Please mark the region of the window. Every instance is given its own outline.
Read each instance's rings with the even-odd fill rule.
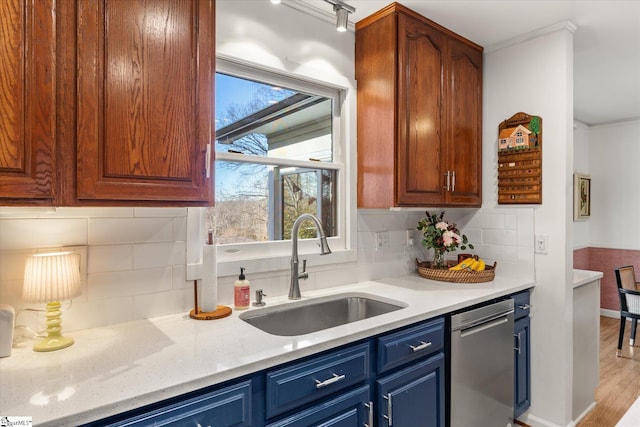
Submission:
[[[291,229],[296,218],[303,213],[312,213],[320,219],[327,237],[344,239],[344,215],[338,208],[344,204],[343,163],[340,146],[341,137],[339,131],[341,94],[339,90],[235,64],[219,59],[217,63],[216,84],[216,142],[215,183],[216,207],[209,210],[208,223],[214,228],[218,244],[232,247],[258,243],[282,241],[291,239]],[[316,237],[315,226],[310,222],[301,224],[299,239]]]

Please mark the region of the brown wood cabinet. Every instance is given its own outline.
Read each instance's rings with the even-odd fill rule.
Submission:
[[[206,154],[214,140],[215,18],[214,0],[171,0],[119,1],[109,0],[43,1],[9,0],[10,6],[0,5],[20,18],[21,10],[36,9],[52,21],[50,34],[30,34],[44,31],[41,25],[15,24],[0,42],[0,76],[5,81],[11,74],[11,57],[22,58],[18,44],[49,44],[51,67],[48,71],[48,86],[34,86],[29,79],[21,79],[25,88],[13,88],[17,83],[9,81],[10,92],[0,85],[0,95],[15,100],[16,94],[27,98],[33,90],[37,103],[46,100],[52,105],[32,113],[31,98],[11,106],[13,115],[4,120],[0,138],[0,201],[4,204],[23,204],[14,197],[23,197],[28,204],[41,195],[31,189],[19,190],[9,175],[22,162],[22,170],[42,164],[48,166],[49,204],[62,206],[85,205],[206,205],[213,201],[213,156]],[[34,120],[23,127],[47,130],[48,151],[35,150],[32,134],[20,134],[20,123],[14,116]],[[31,63],[27,54],[23,74],[36,79],[40,77],[41,57]],[[11,132],[5,137],[4,122],[9,122]],[[29,159],[28,154],[43,157],[39,162]],[[1,9],[2,20],[10,20]]]
[[[393,3],[380,11],[356,24],[356,77],[358,85],[358,208],[378,208],[422,206],[481,206],[482,149],[481,145],[482,97],[482,48],[397,3]]]
[[[57,111],[55,101],[56,77],[56,29],[54,0],[2,0],[0,4],[0,198],[11,199],[24,204],[53,204],[56,196],[57,185],[56,168],[56,121]]]

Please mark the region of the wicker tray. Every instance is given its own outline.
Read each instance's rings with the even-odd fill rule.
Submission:
[[[431,269],[429,261],[421,261],[416,259],[417,270],[419,275],[424,278],[433,280],[458,283],[475,283],[486,282],[494,280],[497,263],[494,262],[493,266],[486,266],[484,271],[455,270],[453,271],[446,269]]]

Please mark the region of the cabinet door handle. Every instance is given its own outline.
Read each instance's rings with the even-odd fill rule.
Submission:
[[[517,344],[515,348],[513,349],[516,350],[520,356],[521,352],[521,334],[520,332],[516,334],[514,334],[514,338],[516,338],[517,342]]]
[[[206,162],[205,166],[206,178],[210,178],[211,172],[211,143],[209,142],[206,147],[206,151],[205,162]]]
[[[447,171],[445,175],[446,175],[446,191],[450,191],[450,186],[451,180],[450,171]]]
[[[374,427],[373,414],[374,413],[373,406],[373,402],[369,400],[369,403],[364,403],[364,405],[368,410],[368,423],[364,423],[364,427]]]
[[[533,306],[530,304],[525,304],[521,305],[518,305],[518,308],[524,310],[531,310],[529,309]]]
[[[383,415],[383,418],[387,420],[389,425],[387,426],[392,427],[392,396],[389,392],[386,396],[383,396],[383,399],[387,400],[387,415]]]
[[[412,350],[413,352],[417,352],[427,348],[431,346],[432,344],[432,342],[428,342],[420,341],[420,344],[416,346],[410,345],[409,346]]]
[[[346,378],[344,374],[342,375],[338,375],[334,373],[333,372],[333,377],[330,378],[323,381],[315,380],[316,384],[316,388],[319,389],[321,388],[337,382],[345,379]]]
[[[455,175],[455,171],[452,171],[452,186],[451,191],[453,192],[455,191],[456,179]]]

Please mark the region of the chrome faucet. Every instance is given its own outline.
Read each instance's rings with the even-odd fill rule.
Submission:
[[[327,242],[323,228],[318,218],[311,214],[306,213],[299,216],[295,221],[292,228],[292,248],[291,269],[290,288],[288,298],[291,300],[296,300],[301,298],[301,295],[299,285],[299,279],[308,279],[308,274],[306,271],[306,258],[303,262],[303,272],[299,274],[298,246],[298,235],[300,223],[305,220],[312,220],[317,228],[320,240],[320,254],[324,255],[332,253]]]

